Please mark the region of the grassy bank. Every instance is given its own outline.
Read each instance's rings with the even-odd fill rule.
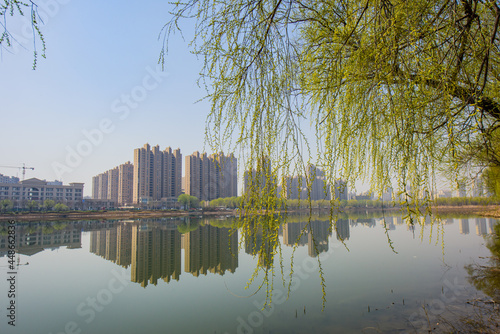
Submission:
[[[179,217],[193,215],[206,215],[237,214],[232,211],[226,211],[222,212],[216,211],[207,211],[205,212],[197,211],[163,210],[118,210],[114,211],[77,211],[55,212],[36,212],[12,214],[0,214],[0,222],[9,220],[22,221],[58,220],[104,219],[128,219],[151,218],[174,217]]]

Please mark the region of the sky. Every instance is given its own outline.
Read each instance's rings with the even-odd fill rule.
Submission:
[[[27,19],[8,18],[8,29],[17,39],[12,48],[2,50],[0,56],[0,117],[2,125],[0,135],[0,166],[28,166],[36,169],[26,171],[26,178],[36,177],[42,179],[85,183],[84,194],[91,195],[91,177],[128,161],[133,161],[133,150],[147,143],[153,146],[180,148],[183,156],[199,151],[204,151],[205,122],[210,106],[207,101],[197,102],[207,93],[196,84],[202,63],[190,51],[188,43],[193,33],[194,20],[182,27],[185,40],[178,33],[171,38],[164,71],[160,70],[158,63],[162,42],[158,38],[163,26],[170,18],[168,1],[119,1],[39,0],[39,14],[43,20],[42,31],[47,45],[46,60],[39,56],[36,70],[32,70],[33,60],[33,38]],[[18,169],[0,167],[0,174],[22,177],[22,172]],[[41,42],[37,40],[37,51],[41,54]]]
[[[93,176],[133,159],[133,150],[147,144],[180,149],[184,157],[196,151],[211,153],[205,143],[205,125],[210,106],[208,101],[200,101],[207,93],[196,84],[203,62],[190,52],[189,42],[194,34],[194,20],[185,20],[182,26],[183,37],[178,33],[171,36],[164,71],[157,65],[163,42],[159,37],[163,26],[171,17],[169,12],[172,8],[168,1],[153,0],[147,1],[37,0],[39,16],[43,19],[42,30],[47,47],[46,58],[38,57],[37,68],[33,70],[34,40],[28,18],[8,17],[8,29],[16,37],[12,47],[0,50],[0,174],[22,177],[21,169],[1,167],[25,165],[36,169],[26,171],[26,178],[35,177],[41,179],[85,183],[84,196],[91,196],[91,181]],[[357,181],[356,191],[366,191],[368,187]],[[40,40],[35,40],[38,54],[42,53]]]

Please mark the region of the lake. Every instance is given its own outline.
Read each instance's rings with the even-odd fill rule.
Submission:
[[[16,249],[14,270],[9,267],[7,223],[2,223],[0,239],[0,282],[1,308],[0,333],[92,333],[421,333],[430,327],[439,329],[444,320],[452,321],[474,309],[466,301],[487,297],[470,283],[466,265],[488,263],[489,252],[486,243],[498,221],[489,218],[452,216],[436,221],[429,217],[417,219],[412,226],[401,215],[359,214],[332,218],[325,216],[289,216],[286,220],[257,217],[240,223],[234,218],[182,218],[103,221],[37,222],[15,224]],[[9,309],[13,300],[15,327],[9,325]],[[8,297],[9,291],[15,292],[15,297]]]

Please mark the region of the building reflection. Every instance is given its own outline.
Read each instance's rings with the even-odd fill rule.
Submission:
[[[234,273],[238,265],[238,231],[225,228],[221,228],[208,225],[209,221],[204,221],[205,225],[193,224],[197,229],[181,234],[178,229],[180,225],[176,222],[166,221],[144,220],[140,222],[119,222],[112,226],[96,231],[91,231],[90,238],[90,252],[126,268],[131,267],[131,281],[140,284],[145,287],[149,284],[157,285],[160,279],[167,283],[173,279],[179,281],[181,273],[181,250],[184,249],[185,255],[185,271],[197,276],[203,274],[212,273],[222,275],[227,271]]]
[[[350,227],[349,220],[347,219],[338,219],[336,223],[335,229],[337,237],[338,240],[343,241],[349,240],[350,236]]]
[[[379,225],[384,227],[384,229],[391,231],[396,230],[396,225],[398,224],[397,217],[384,217],[376,219],[376,223],[379,223]]]
[[[470,233],[469,226],[469,220],[465,218],[461,218],[463,219],[460,219],[459,228],[460,233],[463,234],[468,234]]]
[[[497,220],[490,218],[489,219],[480,217],[481,218],[463,218],[459,219],[459,230],[461,234],[470,234],[469,220],[473,224],[475,223],[476,230],[476,234],[480,237],[489,233],[493,233],[493,227]]]
[[[330,227],[328,222],[324,221],[311,221],[309,228],[308,239],[308,253],[310,257],[315,257],[324,252],[328,252],[328,239],[330,235]]]
[[[132,229],[131,260],[131,281],[139,283],[144,287],[148,286],[148,282],[157,286],[158,279],[162,279],[168,283],[172,278],[179,280],[181,269],[181,237],[175,225],[149,226],[145,224],[133,224]]]
[[[30,256],[38,253],[46,249],[54,250],[60,247],[64,246],[70,249],[74,249],[81,248],[81,229],[78,225],[53,222],[45,222],[43,223],[29,223],[21,225],[17,225],[15,229],[15,249],[18,254]],[[8,249],[8,234],[0,235],[0,257],[7,255]]]
[[[283,231],[283,241],[285,245],[291,246],[295,245],[300,246],[305,246],[308,242],[308,233],[306,227],[308,222],[300,222],[296,223],[288,223],[284,224]]]
[[[220,228],[208,225],[205,225],[184,235],[185,265],[185,272],[188,272],[197,277],[201,274],[205,275],[209,272],[222,275],[227,271],[234,273],[238,265],[238,235],[237,230],[232,230],[225,228]]]
[[[116,263],[121,266],[127,268],[131,264],[132,260],[132,225],[123,223],[117,226],[117,240]]]
[[[267,219],[264,217],[257,217],[257,221],[249,221],[243,231],[245,246],[245,252],[250,255],[258,257],[258,263],[259,267],[270,269],[273,267],[275,250],[277,246],[278,238],[272,238],[273,234],[273,230],[268,227],[264,230],[263,227],[263,219]],[[283,236],[285,233],[285,229],[282,230]],[[278,233],[279,235],[279,228]]]
[[[495,233],[495,232],[494,228],[497,223],[497,220],[494,218],[488,218],[488,223],[489,233],[491,234]]]
[[[315,220],[308,222],[303,222],[285,223],[283,227],[283,243],[288,246],[303,246],[307,245],[309,256],[314,257],[329,250],[329,237],[331,234],[330,225],[329,221],[323,221]],[[344,221],[342,221],[341,232],[347,235],[348,239],[349,231],[349,224],[348,219]],[[346,222],[347,228],[345,225]]]
[[[476,231],[477,235],[485,235],[488,233],[487,229],[486,218],[476,218]]]
[[[338,219],[337,221],[331,224],[328,220],[314,220],[307,222],[285,223],[283,229],[283,241],[286,246],[303,246],[307,245],[309,257],[315,257],[324,252],[327,252],[329,248],[329,238],[332,234],[333,229],[335,231],[337,240],[343,242],[349,240],[350,236],[350,225],[356,223],[348,219]],[[370,224],[375,224],[374,221],[370,221]],[[362,223],[367,223],[363,221]]]
[[[56,249],[62,246],[69,248],[82,248],[82,231],[89,231],[90,236],[89,251],[118,265],[131,270],[131,281],[145,287],[150,284],[157,285],[159,280],[166,282],[179,279],[182,272],[182,259],[184,263],[184,272],[189,273],[196,277],[211,274],[223,275],[227,272],[234,273],[238,266],[238,230],[219,226],[232,226],[231,220],[185,219],[149,219],[151,220],[110,222],[106,221],[81,221],[68,223],[54,222],[36,222],[16,225],[16,249],[19,254],[28,255],[36,254],[46,249]],[[290,222],[280,225],[257,219],[251,221],[241,230],[245,253],[258,257],[258,266],[265,268],[272,267],[279,242],[276,234],[281,235],[284,245],[291,246],[307,247],[309,257],[315,257],[329,250],[330,238],[335,231],[337,241],[344,242],[350,240],[350,226],[361,225],[370,228],[376,226],[376,221],[386,226],[389,231],[405,222],[396,216],[379,219],[370,218],[346,219],[339,219],[333,222],[321,219]],[[458,222],[461,234],[470,234],[470,224],[475,225],[477,235],[484,235],[492,232],[497,220],[492,218],[463,218],[446,220],[447,224]],[[8,248],[8,236],[3,233],[0,237],[0,257],[6,256]]]

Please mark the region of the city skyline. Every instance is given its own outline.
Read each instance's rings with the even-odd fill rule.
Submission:
[[[92,199],[108,200],[118,205],[126,205],[144,203],[152,201],[161,201],[171,204],[177,201],[178,196],[182,193],[195,196],[201,200],[206,201],[223,197],[231,197],[238,196],[238,171],[237,160],[232,153],[227,156],[222,153],[214,153],[209,156],[205,153],[196,152],[185,157],[185,167],[182,163],[182,154],[180,149],[173,150],[169,147],[162,151],[158,145],[151,147],[147,142],[143,147],[134,149],[134,164],[129,161],[92,177]],[[187,180],[184,186],[183,179]],[[182,169],[186,171],[183,176]]]
[[[171,36],[164,72],[157,63],[163,42],[157,37],[167,19],[166,15],[172,8],[170,4],[156,0],[140,6],[126,6],[115,0],[104,3],[92,1],[84,3],[55,1],[58,5],[51,9],[42,4],[38,11],[45,20],[42,26],[47,44],[47,57],[38,59],[37,68],[33,71],[33,37],[22,29],[27,23],[21,18],[19,26],[10,26],[22,45],[15,45],[13,53],[5,52],[1,54],[0,63],[2,103],[0,114],[7,124],[16,124],[22,114],[22,136],[16,126],[6,127],[0,136],[1,166],[21,167],[25,164],[36,169],[26,171],[26,177],[61,181],[65,183],[77,182],[86,184],[83,196],[92,196],[92,177],[126,161],[134,161],[130,151],[146,142],[180,148],[184,152],[209,151],[210,146],[205,141],[206,118],[211,107],[208,100],[203,100],[207,92],[196,83],[203,64],[190,50],[187,42],[194,32],[192,25],[183,27],[184,38],[177,33]],[[1,174],[22,178],[22,170],[0,167]],[[86,15],[93,16],[93,25],[84,25],[81,18]],[[236,158],[242,163],[242,157],[235,151]],[[129,27],[128,22],[137,22],[134,27]],[[242,189],[243,182],[240,177],[238,186]]]

